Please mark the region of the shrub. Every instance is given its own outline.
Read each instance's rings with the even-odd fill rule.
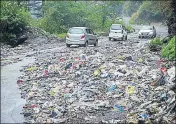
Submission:
[[[131,32],[133,29],[131,25],[128,25],[125,27],[128,32]]]
[[[56,35],[62,39],[64,39],[66,37],[66,33],[64,33]]]
[[[118,24],[122,24],[122,27],[123,25],[125,29],[129,32],[131,32],[133,28],[132,27],[131,25],[127,25],[122,21],[116,20],[115,23]]]
[[[29,12],[24,6],[20,5],[16,2],[8,1],[2,1],[1,4],[1,14],[0,18],[1,18],[0,26],[1,30],[1,34],[0,39],[1,37],[1,42],[5,42],[9,43],[10,41],[10,39],[18,37],[23,34],[24,31],[26,26],[30,24],[33,20]]]
[[[162,40],[161,42],[160,38],[155,38],[150,41],[150,45],[162,45]]]
[[[166,58],[170,60],[176,60],[176,50],[175,52],[176,48],[176,36],[174,36],[165,47],[164,45],[161,52],[162,57]]]

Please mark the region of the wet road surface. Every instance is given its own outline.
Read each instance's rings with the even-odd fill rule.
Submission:
[[[19,70],[23,67],[21,66],[25,66],[30,63],[34,62],[34,58],[26,58],[21,61],[20,62],[8,65],[1,68],[1,123],[21,123],[24,121],[24,117],[21,115],[19,114],[22,112],[22,108],[25,103],[25,100],[20,98],[22,97],[21,96],[20,91],[16,82],[18,78],[22,73]]]

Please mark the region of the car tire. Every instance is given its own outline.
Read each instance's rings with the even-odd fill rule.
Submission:
[[[111,38],[109,36],[109,41],[111,41]]]
[[[127,40],[127,36],[126,35],[125,40]]]
[[[67,47],[70,47],[70,44],[66,44]]]
[[[88,45],[88,41],[86,41],[84,45],[84,47],[87,47]]]
[[[124,40],[124,36],[120,39],[123,41]]]
[[[94,45],[96,48],[98,45],[98,39]]]

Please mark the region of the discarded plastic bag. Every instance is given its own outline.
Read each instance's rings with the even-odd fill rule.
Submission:
[[[110,92],[114,91],[117,87],[116,85],[112,85],[108,90],[108,92]]]
[[[72,67],[72,63],[68,63],[70,64],[66,65],[65,70],[66,70]]]
[[[115,110],[116,110],[120,112],[123,112],[125,107],[121,105],[117,104],[114,106]]]
[[[127,86],[126,88],[126,92],[127,94],[131,94],[135,93],[135,87],[133,86]]]
[[[22,83],[22,80],[18,80],[17,83],[19,85],[23,84]]]
[[[36,67],[31,67],[26,70],[30,71],[33,71],[37,69]]]
[[[139,58],[138,61],[139,63],[143,62],[142,58]]]
[[[96,76],[100,74],[100,71],[99,70],[95,70],[93,74],[95,75],[93,76]]]

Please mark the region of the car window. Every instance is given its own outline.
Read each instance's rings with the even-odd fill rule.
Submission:
[[[84,33],[83,29],[79,28],[71,28],[69,31],[70,34],[83,34]]]
[[[153,28],[148,26],[144,26],[140,29],[143,30],[152,30]]]
[[[87,34],[91,34],[89,29],[86,29]]]
[[[111,28],[111,30],[121,30],[122,29],[121,25],[112,25]]]
[[[90,29],[90,33],[93,34],[95,33]]]

